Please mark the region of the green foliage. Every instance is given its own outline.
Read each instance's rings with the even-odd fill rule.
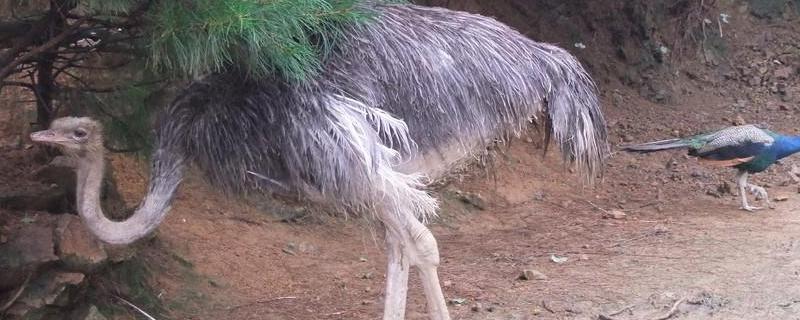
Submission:
[[[211,72],[222,71],[232,66],[247,70],[251,76],[260,77],[276,72],[290,79],[301,79],[320,70],[322,57],[342,34],[344,23],[357,23],[369,17],[357,7],[357,0],[196,0],[193,1],[161,1],[151,11],[150,17],[149,62],[156,70],[179,76],[195,77]]]

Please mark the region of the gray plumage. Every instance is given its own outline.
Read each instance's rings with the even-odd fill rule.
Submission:
[[[374,202],[382,194],[372,194],[376,173],[422,157],[442,158],[442,149],[455,147],[462,159],[496,137],[520,134],[531,117],[543,117],[542,123],[561,149],[566,160],[573,161],[591,178],[600,170],[606,150],[605,124],[599,108],[594,85],[577,60],[563,49],[532,41],[493,19],[460,12],[409,5],[373,5],[369,8],[377,15],[375,21],[351,27],[346,33],[346,39],[326,60],[323,73],[303,83],[290,83],[280,79],[252,80],[235,71],[211,75],[191,85],[168,109],[158,127],[160,147],[183,150],[214,184],[232,192],[263,191],[289,193],[353,208]],[[408,183],[420,185],[417,177],[408,176]]]

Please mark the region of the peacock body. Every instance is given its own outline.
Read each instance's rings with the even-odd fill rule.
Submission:
[[[750,206],[747,202],[745,190],[749,190],[770,205],[768,194],[764,188],[747,183],[748,174],[762,172],[779,160],[800,151],[800,136],[792,136],[784,135],[753,125],[742,125],[729,127],[712,132],[687,137],[623,146],[623,150],[631,152],[644,153],[683,148],[688,149],[688,154],[699,159],[703,162],[714,165],[738,169],[737,181],[742,201],[742,208],[749,211],[755,210],[760,208]]]

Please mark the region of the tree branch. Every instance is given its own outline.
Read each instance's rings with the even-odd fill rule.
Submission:
[[[2,88],[6,86],[13,86],[24,87],[29,89],[33,89],[34,85],[30,83],[17,81],[0,81],[0,88]]]
[[[12,73],[16,66],[39,54],[40,54],[55,47],[72,34],[72,31],[82,24],[85,20],[78,20],[78,21],[66,27],[61,33],[39,46],[14,59],[9,63],[5,64],[0,71],[0,79],[5,79],[8,75]],[[0,63],[3,61],[1,58]]]

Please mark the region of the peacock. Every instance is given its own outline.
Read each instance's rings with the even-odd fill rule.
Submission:
[[[755,195],[757,199],[764,199],[767,206],[773,208],[765,188],[748,183],[748,175],[763,171],[779,160],[800,151],[800,136],[792,136],[784,135],[753,125],[741,125],[728,127],[717,131],[687,137],[623,146],[622,150],[630,152],[645,153],[672,149],[687,148],[689,155],[698,158],[703,162],[724,167],[730,167],[738,169],[736,180],[743,210],[752,211],[762,208],[749,206],[745,192],[748,191]]]

